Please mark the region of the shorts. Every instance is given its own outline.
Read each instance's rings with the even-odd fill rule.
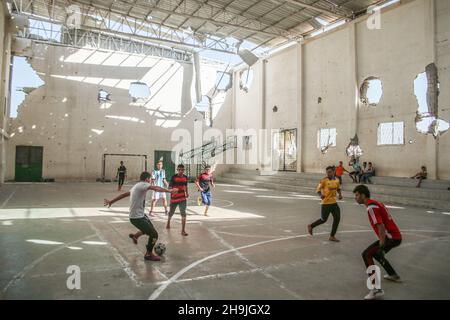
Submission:
[[[145,216],[141,218],[130,218],[130,222],[138,229],[144,234],[149,236],[148,242],[146,246],[147,250],[147,251],[151,252],[158,238],[158,234],[156,230],[150,220],[147,216]]]
[[[170,204],[170,208],[169,215],[171,218],[175,212],[176,209],[179,205],[180,211],[180,213],[182,217],[186,217],[187,200],[183,200],[183,201],[173,203],[173,202]]]
[[[206,192],[201,192],[202,203],[209,206],[210,204],[211,206],[212,200],[212,195],[210,191]]]
[[[152,200],[157,200],[161,199],[166,200],[166,193],[162,192],[153,191],[152,196]]]

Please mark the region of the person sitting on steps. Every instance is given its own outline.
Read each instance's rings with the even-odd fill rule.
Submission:
[[[421,169],[421,171],[416,174],[410,178],[413,179],[419,179],[419,181],[416,187],[419,188],[421,187],[421,184],[423,180],[427,179],[427,170],[426,166],[422,166]]]

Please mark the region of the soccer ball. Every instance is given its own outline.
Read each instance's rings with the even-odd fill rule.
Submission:
[[[165,244],[161,243],[159,243],[155,246],[154,250],[157,255],[161,256],[165,253],[166,249],[166,248]]]

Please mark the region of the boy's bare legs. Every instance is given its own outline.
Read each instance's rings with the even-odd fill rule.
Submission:
[[[144,234],[140,231],[138,231],[134,234],[129,234],[130,239],[132,239],[133,243],[136,244],[137,244],[138,240],[139,237],[143,235]]]
[[[163,206],[165,210],[165,215],[168,215],[168,209],[167,202],[166,198],[163,198]]]
[[[185,236],[189,236],[188,235],[185,230],[186,221],[186,217],[184,217],[186,216],[182,217],[182,228],[181,235]]]
[[[153,213],[153,211],[155,204],[157,201],[156,199],[152,199],[151,203],[151,207],[149,213],[150,216],[155,216]]]
[[[419,188],[421,187],[421,182],[422,184],[423,177],[421,177],[420,176],[419,181],[416,187]]]
[[[206,205],[205,208],[204,215],[207,216],[208,216],[207,211],[208,213],[209,205]]]

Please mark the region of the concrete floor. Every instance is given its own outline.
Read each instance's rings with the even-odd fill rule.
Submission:
[[[215,206],[210,209],[210,217],[202,217],[202,209],[191,200],[188,218],[187,237],[180,236],[180,222],[177,214],[170,232],[164,228],[165,218],[162,208],[153,220],[161,241],[168,246],[163,262],[143,262],[146,238],[141,238],[137,246],[133,245],[127,235],[135,230],[127,218],[128,200],[123,200],[110,209],[102,208],[103,198],[111,198],[118,194],[113,184],[90,183],[5,184],[0,189],[0,297],[4,299],[340,299],[360,299],[367,293],[365,272],[361,252],[375,239],[364,208],[355,204],[353,199],[346,199],[341,203],[342,219],[338,235],[342,243],[327,242],[331,221],[315,230],[316,236],[306,236],[306,225],[319,217],[320,206],[317,199],[295,193],[272,191],[241,186],[219,184],[214,194]],[[389,210],[403,232],[405,241],[387,256],[404,280],[401,284],[381,282],[386,294],[385,299],[450,299],[450,214],[446,212],[429,212],[425,209],[396,207]],[[72,264],[81,268],[81,290],[69,290],[66,285],[69,275],[66,271]],[[192,198],[197,196],[195,189],[190,187]]]

